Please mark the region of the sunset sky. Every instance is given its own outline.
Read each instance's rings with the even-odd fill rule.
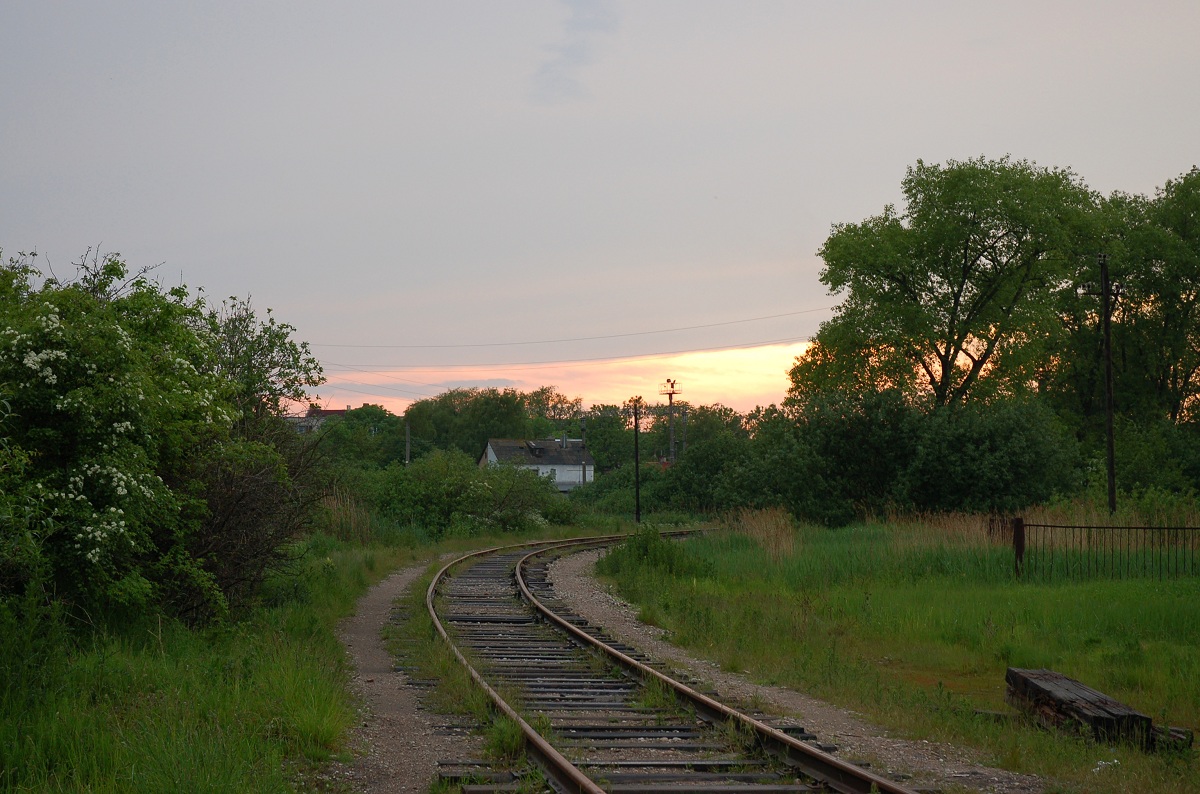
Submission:
[[[690,353],[546,364],[526,362],[500,367],[469,367],[453,370],[412,368],[408,369],[354,368],[332,365],[326,375],[339,384],[335,394],[346,396],[339,402],[333,397],[322,402],[327,408],[357,407],[367,402],[381,405],[399,414],[410,401],[435,394],[447,386],[514,388],[527,392],[549,383],[570,397],[586,395],[585,405],[620,404],[632,396],[641,396],[649,403],[668,401],[661,390],[668,377],[675,382],[676,399],[703,405],[721,404],[743,412],[782,401],[788,385],[787,371],[806,345],[802,342]]]
[[[36,249],[61,277],[90,245],[121,253],[132,266],[154,265],[165,286],[183,283],[212,297],[245,296],[293,326],[323,362],[330,382],[316,395],[329,408],[373,402],[401,411],[408,401],[458,386],[556,387],[588,405],[656,395],[664,379],[677,378],[687,401],[746,409],[783,400],[791,361],[839,301],[819,283],[819,249],[834,223],[859,221],[898,201],[907,165],[1005,154],[1075,170],[1094,190],[1147,193],[1199,162],[1200,5],[1191,0],[1134,3],[1093,1],[719,2],[712,0],[584,0],[168,3],[112,2],[9,3],[0,14],[0,241],[6,255]]]

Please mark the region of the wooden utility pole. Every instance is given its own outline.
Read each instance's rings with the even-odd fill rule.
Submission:
[[[665,394],[668,398],[669,449],[668,459],[672,465],[676,462],[675,445],[675,436],[673,402],[673,396],[681,392],[675,379],[666,379],[665,383],[660,388],[660,394]]]
[[[633,404],[634,432],[635,495],[635,523],[640,523],[640,456],[639,447],[640,425],[640,413],[641,397],[634,397]]]
[[[1112,358],[1111,323],[1113,290],[1110,278],[1107,254],[1099,253],[1098,258],[1101,281],[1103,349],[1104,360],[1106,431],[1108,504],[1110,515],[1116,514],[1116,504],[1113,377]]]

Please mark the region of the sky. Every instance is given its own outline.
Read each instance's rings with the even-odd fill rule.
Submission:
[[[165,286],[183,283],[215,300],[239,295],[291,325],[322,362],[328,381],[316,394],[326,408],[375,402],[394,410],[457,386],[556,387],[587,405],[657,397],[664,380],[676,379],[683,400],[746,410],[784,400],[792,361],[840,301],[821,284],[819,249],[835,223],[860,221],[900,202],[904,169],[916,163],[1007,156],[1076,171],[1094,191],[1148,193],[1200,162],[1200,2],[934,2],[759,2],[567,0],[492,2],[130,2],[8,2],[0,10],[0,250],[34,251],[62,277],[88,248],[120,253],[133,268],[152,265]]]

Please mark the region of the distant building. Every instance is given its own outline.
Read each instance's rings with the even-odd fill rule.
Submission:
[[[507,463],[536,471],[541,476],[553,477],[559,491],[566,492],[595,478],[595,462],[581,439],[552,439],[540,440],[490,439],[478,462],[480,467],[500,463]]]
[[[306,413],[302,416],[291,416],[285,417],[294,427],[298,433],[303,434],[314,432],[329,418],[342,416],[348,411],[353,409],[348,404],[345,409],[324,409],[314,405],[310,405]]]

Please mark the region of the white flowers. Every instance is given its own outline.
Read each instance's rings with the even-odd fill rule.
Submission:
[[[67,352],[59,350],[45,350],[38,352],[29,350],[22,359],[24,365],[45,380],[47,384],[52,385],[57,384],[57,377],[50,367],[49,362],[67,359]]]
[[[109,515],[103,517],[93,512],[93,520],[99,519],[97,524],[86,524],[76,533],[75,549],[81,549],[87,545],[88,551],[84,553],[85,559],[94,564],[99,563],[104,546],[109,540],[126,536],[126,522],[118,517],[124,514],[121,510],[109,507]]]
[[[46,305],[51,308],[47,315],[41,316],[36,321],[41,328],[49,333],[60,329],[61,325],[60,318],[53,307],[48,304]]]

